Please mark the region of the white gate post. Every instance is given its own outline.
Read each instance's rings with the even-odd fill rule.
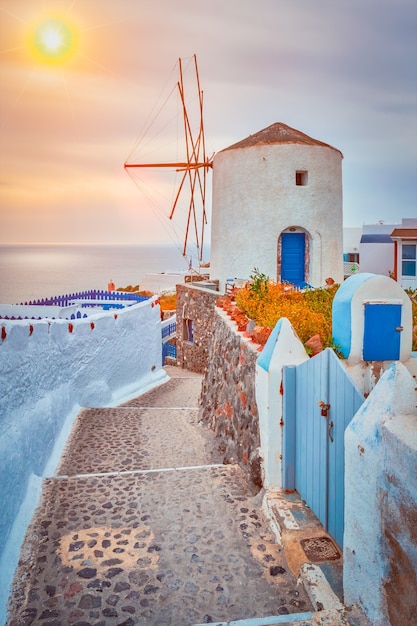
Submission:
[[[259,420],[261,451],[263,459],[263,484],[266,489],[273,490],[282,489],[282,429],[283,407],[281,390],[282,386],[282,369],[284,365],[298,364],[309,359],[304,347],[287,318],[281,318],[277,323],[257,361],[255,386]]]

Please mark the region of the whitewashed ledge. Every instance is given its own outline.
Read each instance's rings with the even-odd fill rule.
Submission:
[[[140,291],[142,292],[147,291],[159,295],[163,293],[172,293],[176,291],[176,285],[190,282],[195,279],[200,272],[186,270],[184,271],[170,272],[147,274],[143,277],[140,283]]]

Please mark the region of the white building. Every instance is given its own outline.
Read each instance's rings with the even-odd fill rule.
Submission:
[[[342,168],[342,152],[282,123],[276,123],[216,154],[213,163],[213,188],[210,278],[220,280],[220,290],[229,278],[248,278],[255,268],[275,280],[297,284],[309,283],[314,286],[322,286],[330,276],[337,282],[343,281]]]
[[[393,275],[394,269],[394,243],[390,235],[397,225],[393,224],[377,223],[379,224],[364,224],[362,227],[362,234],[359,247],[359,262],[361,272],[380,274],[388,276]]]
[[[359,263],[361,272],[381,274],[392,276],[405,289],[417,289],[417,219],[411,218],[403,218],[401,223],[395,224],[386,224],[382,223],[369,225],[363,225],[359,249]]]
[[[395,228],[391,234],[391,237],[394,241],[394,276],[404,289],[417,289],[417,219],[404,218],[400,227]]]

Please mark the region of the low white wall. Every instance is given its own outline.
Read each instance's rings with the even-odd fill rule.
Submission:
[[[373,626],[385,626],[389,624],[414,624],[417,613],[417,533],[417,399],[415,379],[400,362],[394,362],[383,375],[346,430],[345,439],[345,523],[344,546],[344,591],[346,604],[357,604],[364,610]]]
[[[7,600],[8,589],[16,566],[19,546],[39,496],[39,478],[54,470],[72,423],[80,407],[114,406],[167,379],[162,364],[160,310],[158,298],[154,298],[119,311],[101,312],[87,319],[73,320],[46,320],[0,321],[0,547],[3,551],[0,555],[0,623],[2,607]]]
[[[166,292],[175,292],[177,283],[184,283],[185,275],[184,273],[156,273],[152,274],[148,274],[143,277],[140,284],[140,288],[143,293],[147,291],[160,294]]]
[[[342,362],[350,376],[356,385],[365,396],[368,396],[375,387],[384,373],[391,365],[392,361],[361,362],[353,365],[344,360]],[[417,379],[417,352],[412,352],[410,358],[402,363],[410,373],[413,376]]]

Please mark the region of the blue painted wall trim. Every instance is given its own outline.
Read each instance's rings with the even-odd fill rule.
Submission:
[[[282,323],[281,318],[277,323],[270,335],[260,355],[257,360],[257,365],[258,365],[267,372],[268,372],[270,368],[270,364],[275,347],[278,339]]]

